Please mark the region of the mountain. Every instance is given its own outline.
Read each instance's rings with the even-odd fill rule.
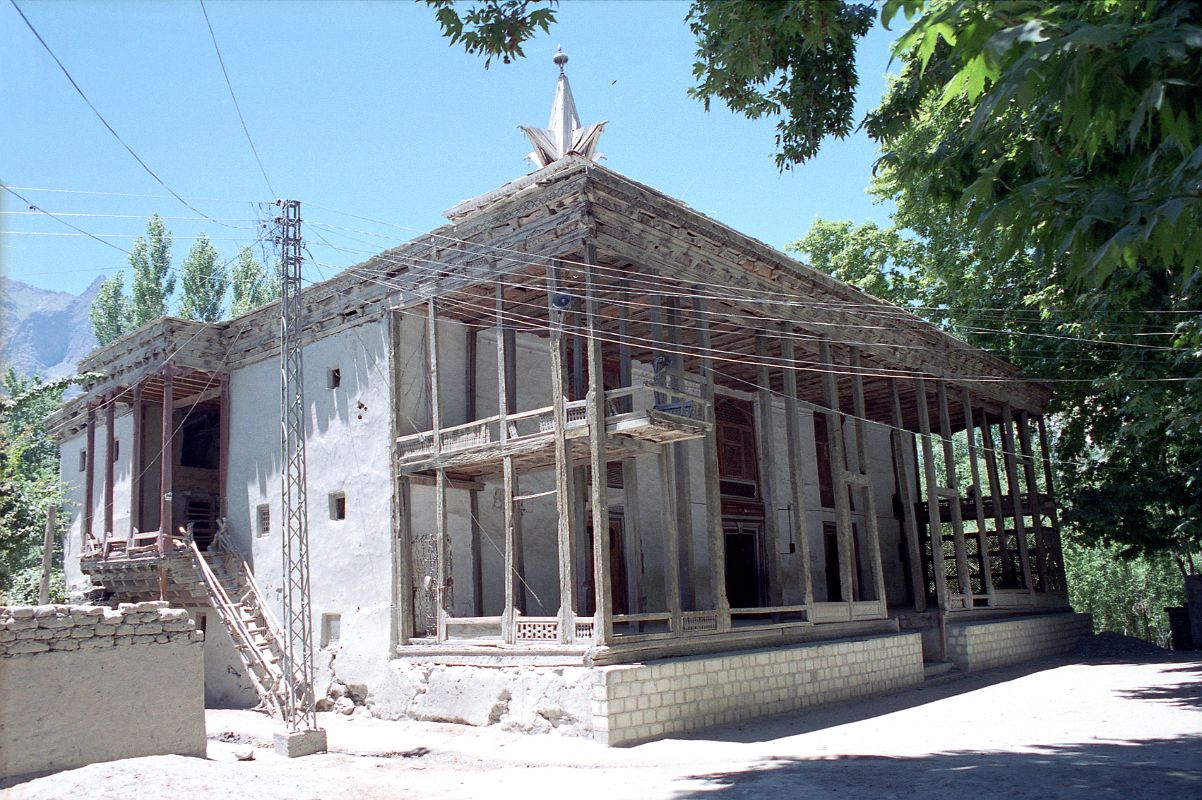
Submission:
[[[98,278],[80,295],[43,289],[15,280],[0,277],[0,362],[6,368],[11,366],[20,374],[37,374],[50,379],[74,373],[78,362],[96,347],[89,315],[92,302],[104,280],[103,276]]]

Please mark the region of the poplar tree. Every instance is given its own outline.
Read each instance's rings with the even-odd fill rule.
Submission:
[[[168,302],[175,286],[175,278],[171,271],[171,257],[172,237],[165,227],[159,215],[155,214],[148,221],[146,238],[139,237],[134,243],[129,258],[129,263],[133,270],[132,295],[132,328],[136,328],[150,321],[166,315],[168,310]]]
[[[130,303],[124,293],[124,273],[119,272],[111,278],[104,281],[101,285],[90,309],[90,316],[94,335],[101,346],[107,345],[120,336],[130,331]]]
[[[225,267],[219,260],[217,251],[206,234],[201,234],[190,249],[182,267],[182,294],[178,315],[185,319],[207,322],[215,322],[223,318],[222,307],[228,284]]]
[[[234,317],[244,314],[277,298],[279,294],[278,280],[274,280],[267,272],[263,266],[254,256],[250,247],[243,247],[239,252],[231,273],[231,286],[232,294],[230,314]]]

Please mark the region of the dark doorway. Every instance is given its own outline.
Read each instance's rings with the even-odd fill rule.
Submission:
[[[728,601],[732,608],[760,608],[765,602],[762,564],[760,555],[763,525],[761,521],[724,521],[725,554],[725,578]]]
[[[836,526],[834,522],[824,522],[823,529],[826,596],[827,602],[839,602],[843,601],[840,573],[839,544]]]

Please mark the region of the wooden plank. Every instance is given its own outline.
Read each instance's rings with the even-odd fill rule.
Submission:
[[[784,544],[779,530],[775,484],[775,429],[773,423],[773,396],[770,388],[769,355],[766,340],[762,333],[755,332],[755,347],[758,364],[757,413],[755,417],[761,494],[765,509],[764,528],[769,583],[768,590],[769,605],[778,606],[783,605],[783,588],[781,554]]]
[[[1014,516],[1014,526],[1023,578],[1023,588],[1032,589],[1032,579],[1029,556],[1018,475],[1017,452],[1014,431],[1014,423],[1012,410],[1008,404],[1003,406],[1002,419],[1002,443],[1004,460]]]
[[[918,418],[923,445],[923,467],[926,486],[930,536],[932,555],[932,563],[938,606],[941,611],[947,611],[949,604],[942,544],[942,521],[939,503],[939,484],[937,479],[929,414],[928,398],[925,379],[916,378]]]
[[[1016,420],[1024,471],[1024,476],[1027,487],[1028,507],[1031,516],[1034,535],[1039,550],[1037,561],[1041,589],[1045,592],[1049,591],[1049,571],[1047,561],[1048,548],[1040,510],[1039,495],[1029,423],[1028,413],[1020,411]]]
[[[891,398],[894,448],[893,446],[895,477],[903,511],[903,532],[907,542],[910,565],[911,590],[914,598],[915,608],[919,613],[926,610],[927,595],[923,574],[921,546],[919,539],[919,527],[914,507],[915,498],[910,479],[910,472],[905,455],[905,438],[908,434],[905,430],[897,379],[888,379]],[[914,437],[909,435],[910,441],[915,442]]]
[[[978,561],[983,588],[986,594],[993,595],[995,590],[992,579],[991,566],[989,562],[983,491],[979,466],[977,442],[977,431],[972,408],[972,397],[970,391],[966,388],[961,391],[961,400],[964,412],[964,422],[968,445],[968,459],[972,484],[974,488],[973,495],[975,517],[977,529]]]
[[[706,302],[704,298],[695,295],[693,302],[701,357],[700,361],[702,373],[702,396],[708,405],[708,419],[715,427],[703,438],[704,458],[704,475],[706,499],[707,543],[712,604],[718,615],[718,631],[728,630],[730,626],[730,608],[725,583],[726,569],[724,529],[723,525],[717,443],[717,424],[715,414],[715,384],[712,359],[710,353],[711,345]]]
[[[174,435],[173,415],[174,399],[174,369],[168,366],[163,369],[163,400],[161,408],[161,439],[162,447],[160,453],[160,552],[166,552],[164,540],[172,534],[173,514],[173,481]]]
[[[610,525],[606,453],[606,418],[602,340],[603,334],[598,295],[595,246],[587,240],[584,244],[588,380],[587,409],[589,428],[593,538],[594,590],[595,594],[594,641],[595,646],[607,646],[613,639],[612,622],[613,611]]]
[[[627,586],[626,605],[628,613],[645,613],[644,567],[640,509],[640,497],[637,458],[628,458],[622,461],[623,490],[623,551]]]
[[[572,599],[574,590],[573,537],[574,498],[569,478],[571,465],[564,432],[564,418],[565,398],[562,331],[563,327],[563,313],[552,305],[558,281],[559,262],[554,262],[547,267],[547,291],[551,385],[555,460],[555,476],[557,519],[557,543],[559,586],[559,608],[557,618],[558,636],[560,644],[572,644],[575,640],[575,613]]]
[[[881,609],[886,608],[887,603],[883,567],[880,548],[879,525],[874,494],[871,485],[871,469],[870,451],[867,445],[867,414],[865,406],[861,359],[858,348],[852,346],[849,351],[849,360],[852,371],[853,404],[855,416],[853,428],[856,438],[856,445],[859,475],[864,479],[860,489],[865,516],[865,525],[868,539],[869,559],[876,591],[876,598],[881,604]]]
[[[105,424],[106,428],[105,439],[106,443],[105,453],[103,497],[103,511],[104,515],[103,534],[106,541],[113,536],[115,467],[114,452],[116,446],[115,423],[116,394],[110,394],[105,400]]]
[[[143,494],[145,462],[144,450],[145,446],[145,422],[144,418],[145,406],[142,393],[143,380],[133,385],[131,410],[132,418],[132,437],[130,456],[130,535],[142,529]],[[222,481],[223,510],[222,515],[226,513],[224,499],[227,493],[227,488]],[[228,438],[225,446],[228,450]]]
[[[672,463],[674,474],[675,505],[677,516],[676,526],[678,531],[678,565],[682,610],[696,610],[695,586],[696,572],[694,553],[692,486],[691,476],[689,442],[679,442],[672,445]],[[661,302],[664,308],[664,324],[668,346],[669,386],[675,389],[682,389],[681,381],[676,375],[683,372],[683,363],[681,341],[681,319],[676,297],[662,295]]]
[[[442,642],[446,640],[447,597],[449,592],[448,579],[450,575],[449,554],[449,541],[447,521],[447,482],[445,469],[440,468],[435,471],[435,513],[436,595],[437,641]],[[441,424],[439,336],[437,307],[438,301],[432,297],[427,303],[427,319],[429,392],[431,424],[434,451],[437,456],[441,451]]]
[[[515,509],[514,505],[515,487],[515,480],[513,458],[508,456],[503,458],[503,486],[504,566],[504,608],[502,616],[502,637],[504,641],[511,644],[516,641],[516,597],[518,590],[516,564]]]
[[[855,599],[854,582],[855,556],[849,495],[845,474],[847,472],[839,392],[829,340],[823,338],[819,340],[820,359],[824,367],[823,385],[828,433],[828,448],[833,476],[833,490],[836,513],[836,525],[840,562],[840,584],[843,600],[850,608]]]
[[[944,456],[945,488],[951,489],[951,499],[948,505],[949,515],[952,527],[957,579],[960,594],[969,599],[972,593],[966,550],[960,501],[960,489],[955,467],[956,463],[946,386],[945,381],[936,381],[936,393],[939,421],[939,432]]]
[[[87,409],[86,420],[85,467],[85,492],[83,529],[81,546],[86,548],[91,540],[95,540],[94,523],[95,435],[96,422],[95,417],[95,404],[89,404]]]
[[[1002,495],[996,445],[993,436],[991,425],[986,414],[982,411],[981,433],[994,522],[994,532],[1002,562],[1003,582],[1006,589],[1019,585],[1012,551],[1006,539],[1006,527],[1002,507]]]
[[[656,456],[659,472],[662,499],[660,505],[663,540],[663,575],[667,609],[671,619],[670,628],[675,637],[683,634],[680,583],[679,579],[678,532],[676,523],[675,494],[670,488],[673,474],[670,448],[664,448],[662,452]]]
[[[1065,592],[1067,586],[1064,570],[1064,562],[1062,552],[1061,534],[1056,497],[1054,489],[1050,444],[1045,421],[1042,415],[1037,420],[1037,425],[1045,484],[1047,498],[1050,504],[1049,514],[1052,528],[1050,545],[1052,546],[1055,558],[1055,564],[1051,574],[1055,584],[1054,591]]]
[[[782,343],[783,378],[785,394],[786,454],[790,479],[790,494],[792,513],[790,522],[800,555],[799,578],[803,601],[808,610],[814,608],[812,566],[807,508],[805,498],[800,419],[798,405],[798,388],[797,373],[794,367],[795,355],[792,329],[787,327],[783,332]]]

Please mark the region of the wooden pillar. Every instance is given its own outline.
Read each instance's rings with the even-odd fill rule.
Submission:
[[[995,587],[992,582],[992,570],[988,555],[988,541],[986,532],[983,494],[976,441],[977,434],[971,395],[968,389],[964,389],[961,394],[961,400],[964,412],[965,431],[968,443],[968,458],[971,478],[974,489],[973,497],[977,534],[978,560],[983,590],[989,597],[990,606]]]
[[[790,520],[800,553],[799,578],[803,601],[807,607],[807,618],[811,618],[813,605],[812,568],[807,508],[805,500],[803,462],[801,455],[800,413],[798,403],[798,382],[793,333],[792,329],[786,327],[783,332],[782,341],[783,378],[785,395],[786,451],[790,482],[790,504],[793,512]]]
[[[1049,504],[1049,514],[1052,529],[1049,544],[1052,549],[1050,556],[1054,561],[1050,568],[1050,576],[1053,580],[1052,591],[1065,592],[1066,586],[1059,519],[1053,480],[1053,474],[1049,439],[1044,418],[1040,416],[1036,419],[1040,446],[1045,484],[1046,498]]]
[[[113,456],[116,445],[115,424],[116,390],[107,396],[105,400],[105,422],[106,428],[105,443],[104,482],[103,492],[104,514],[103,536],[105,544],[104,551],[107,555],[107,542],[113,536],[115,464]]]
[[[947,491],[939,493],[948,500],[949,516],[952,528],[958,587],[960,594],[964,596],[965,608],[972,608],[972,594],[963,528],[962,514],[960,504],[961,498],[955,465],[955,455],[946,386],[944,381],[940,380],[935,383],[939,418],[939,429],[944,458],[945,484]]]
[[[887,612],[887,601],[879,539],[879,524],[871,481],[871,468],[870,453],[867,443],[867,415],[859,348],[850,347],[850,365],[853,373],[852,382],[853,391],[854,421],[858,467],[857,483],[862,499],[861,507],[864,511],[870,568],[882,614]]]
[[[401,434],[402,417],[408,421],[402,381],[403,362],[399,357],[403,343],[403,314],[398,310],[393,309],[385,312],[387,321],[387,347],[389,368],[390,446],[390,473],[392,494],[391,513],[391,547],[393,578],[390,589],[391,619],[389,654],[395,654],[397,647],[408,642],[414,635],[415,602],[410,478],[399,469],[396,442]]]
[[[169,538],[172,533],[173,517],[174,408],[174,368],[168,365],[162,371],[163,391],[163,398],[161,414],[160,492],[160,548],[162,553],[169,545]]]
[[[587,408],[592,486],[591,491],[593,537],[594,590],[595,594],[594,643],[598,646],[609,645],[612,640],[612,602],[611,561],[606,450],[606,399],[603,379],[602,326],[598,294],[595,246],[590,241],[584,244],[586,292],[587,352],[589,387],[587,394]]]
[[[680,579],[679,526],[678,498],[675,485],[674,451],[672,445],[664,445],[655,458],[659,469],[660,491],[660,524],[663,543],[663,574],[666,607],[670,615],[670,629],[674,636],[682,636],[682,604]],[[657,346],[662,346],[665,341],[661,307],[661,297],[649,307],[651,336]],[[667,370],[671,360],[661,348],[653,352],[653,382],[667,384]],[[667,398],[665,394],[655,393],[655,402],[662,402]]]
[[[775,606],[783,605],[783,586],[781,570],[781,554],[783,543],[779,528],[775,482],[775,432],[773,424],[773,400],[770,383],[769,354],[766,339],[761,333],[755,333],[755,348],[758,365],[758,375],[757,412],[755,416],[761,492],[765,511],[764,524],[765,548],[767,556],[768,588],[768,604]]]
[[[94,522],[95,433],[95,406],[92,402],[88,404],[86,418],[85,469],[85,491],[82,546],[85,550],[96,539],[93,528]]]
[[[986,413],[982,410],[981,432],[995,528],[995,532],[1002,568],[1004,584],[1015,584],[1019,580],[1012,552],[1006,539],[1006,531],[1005,520],[1002,508],[1002,495],[996,445],[993,436],[991,424]]]
[[[896,378],[890,378],[889,382],[892,406],[892,417],[894,445],[894,464],[898,493],[902,504],[904,532],[909,555],[911,583],[915,606],[915,610],[921,612],[926,610],[927,595],[923,572],[923,562],[919,537],[919,527],[914,507],[914,493],[911,485],[909,465],[905,456],[905,439],[907,433],[900,403],[900,395]],[[914,443],[914,437],[910,435],[910,441]]]
[[[130,493],[130,538],[128,546],[132,543],[133,531],[141,531],[143,524],[143,473],[145,468],[144,449],[144,414],[143,381],[139,380],[132,388],[132,440],[130,450],[130,472],[131,476]]]
[[[917,391],[917,410],[923,445],[923,467],[926,486],[932,558],[932,566],[938,605],[941,610],[946,611],[949,606],[942,542],[942,516],[939,506],[940,495],[933,450],[926,381],[919,377],[916,381]]]
[[[695,588],[696,572],[694,553],[692,488],[689,450],[690,442],[671,443],[676,515],[679,581],[682,609],[695,610],[697,605]],[[668,344],[668,384],[675,389],[683,389],[683,363],[681,343],[681,318],[675,297],[666,297],[661,299],[666,308],[665,321]]]
[[[230,391],[229,386],[230,378],[228,373],[223,373],[218,376],[220,397],[219,418],[219,443],[218,486],[219,496],[218,513],[220,517],[225,518],[228,514],[228,483],[230,439]]]
[[[520,508],[515,508],[514,498],[518,490],[512,455],[502,458],[503,477],[504,547],[504,583],[503,635],[506,642],[516,642],[516,617],[525,611],[524,589],[520,584],[522,568],[520,529]],[[509,440],[509,428],[508,415],[514,410],[511,395],[510,363],[514,356],[508,329],[504,322],[504,285],[499,281],[495,286],[495,317],[498,414],[499,439],[503,448]]]
[[[437,313],[437,300],[431,297],[427,303],[427,319],[429,392],[434,461],[438,466],[435,472],[435,552],[436,568],[435,583],[436,600],[437,642],[446,641],[446,626],[449,567],[448,562],[447,493],[446,471],[441,465],[442,442],[441,437],[441,415]]]
[[[520,588],[517,584],[516,559],[515,512],[514,464],[511,456],[505,455],[502,460],[503,476],[504,571],[504,608],[502,616],[502,628],[503,640],[510,644],[516,642],[517,594]]]
[[[850,502],[848,491],[846,462],[839,391],[829,342],[823,338],[819,343],[820,357],[824,367],[823,382],[828,432],[828,447],[833,478],[833,490],[836,513],[836,522],[839,550],[841,593],[850,610],[855,598],[853,572],[855,565],[855,559]]]
[[[1018,473],[1017,452],[1014,430],[1013,412],[1007,403],[1003,406],[1002,419],[1002,447],[1013,512],[1014,526],[1022,575],[1023,588],[1030,590],[1032,586],[1030,564]]]
[[[718,630],[727,630],[730,626],[730,609],[725,580],[725,544],[721,500],[717,439],[717,423],[715,413],[715,382],[711,349],[711,342],[705,299],[694,296],[693,303],[696,319],[696,326],[701,354],[700,362],[703,375],[702,396],[708,405],[708,417],[713,429],[703,438],[704,456],[704,473],[706,500],[707,542],[711,592],[714,607],[718,615]]]
[[[472,582],[472,616],[483,616],[483,607],[482,544],[482,532],[479,520],[479,492],[473,489],[468,491],[469,499],[469,549],[470,571]],[[478,419],[477,397],[477,381],[479,328],[468,327],[465,332],[464,388],[465,396],[465,422],[471,422]]]
[[[623,528],[622,540],[626,582],[626,608],[629,613],[642,613],[645,609],[645,595],[643,587],[643,560],[637,460],[632,457],[622,461]],[[619,343],[618,350],[619,386],[627,390],[633,386],[629,325],[630,307],[630,292],[625,283],[621,291],[619,313]],[[620,400],[617,409],[618,413],[630,413],[634,407],[634,394]]]
[[[1018,429],[1019,444],[1027,491],[1027,506],[1030,512],[1035,540],[1038,548],[1037,567],[1040,579],[1040,589],[1044,592],[1049,591],[1048,547],[1042,522],[1035,464],[1027,412],[1021,410],[1016,421]]]
[[[575,641],[575,614],[573,604],[574,579],[573,546],[574,499],[569,473],[571,466],[564,430],[565,416],[565,394],[563,360],[563,311],[555,307],[559,265],[557,261],[548,266],[547,275],[548,320],[552,382],[553,432],[555,456],[555,491],[557,511],[557,541],[559,584],[559,605],[557,625],[560,644],[569,644]]]

